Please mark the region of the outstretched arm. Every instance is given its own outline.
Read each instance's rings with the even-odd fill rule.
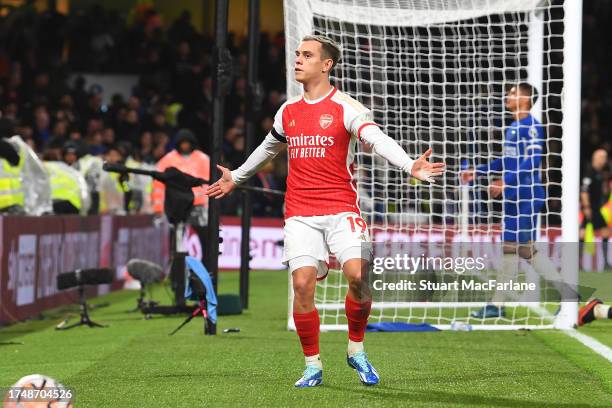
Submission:
[[[272,131],[268,134],[264,140],[238,169],[232,171],[222,166],[216,166],[222,173],[222,177],[207,188],[206,193],[209,197],[217,198],[221,198],[231,193],[235,189],[237,184],[240,184],[256,173],[263,166],[272,159],[283,149],[287,146],[282,137],[280,137]]]
[[[477,174],[487,174],[493,171],[501,171],[503,168],[503,158],[498,158],[491,161],[477,167],[462,171],[460,175],[462,183],[469,183],[473,181]]]
[[[428,149],[419,159],[415,160],[411,159],[408,155],[395,141],[385,134],[376,125],[370,125],[363,128],[360,133],[361,140],[371,146],[374,152],[385,159],[390,163],[398,167],[405,172],[420,180],[435,183],[435,178],[440,176],[444,173],[445,163],[430,163],[428,160],[432,153],[432,148]]]
[[[272,130],[266,137],[262,143],[258,146],[242,165],[237,169],[231,172],[233,181],[237,184],[241,184],[257,172],[262,167],[271,160],[281,151],[287,147],[286,139],[282,136]]]

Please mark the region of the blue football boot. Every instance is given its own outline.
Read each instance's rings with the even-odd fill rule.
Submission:
[[[312,366],[306,366],[302,377],[295,383],[295,387],[300,388],[314,387],[322,384],[323,380],[322,371],[319,367],[310,365]]]
[[[365,352],[359,351],[350,356],[347,355],[347,362],[349,366],[357,371],[360,380],[363,384],[368,386],[375,385],[379,383],[379,376],[377,372],[374,368],[370,363]]]

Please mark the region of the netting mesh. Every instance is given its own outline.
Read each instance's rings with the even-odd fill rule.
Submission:
[[[478,230],[478,236],[499,241],[502,203],[488,195],[488,185],[499,173],[477,178],[470,189],[462,188],[459,175],[463,168],[477,166],[502,156],[504,128],[512,121],[504,107],[504,96],[509,86],[527,80],[538,89],[541,98],[531,113],[545,124],[546,134],[545,156],[541,171],[548,199],[541,217],[540,239],[545,240],[560,220],[560,169],[562,105],[563,9],[561,2],[476,0],[369,0],[285,0],[285,18],[289,67],[293,65],[293,52],[303,35],[313,33],[329,35],[343,46],[342,60],[334,70],[332,80],[335,85],[371,109],[376,122],[415,159],[429,147],[434,150],[433,160],[447,163],[447,172],[439,184],[432,185],[408,179],[362,145],[356,156],[356,175],[363,218],[369,223],[373,240],[411,241],[468,232],[467,240]],[[371,320],[449,323],[459,317],[465,318],[476,304],[447,302],[432,304],[415,299],[385,298],[376,303]],[[316,299],[324,324],[345,324],[343,306],[346,284],[339,271],[318,286]],[[505,317],[492,323],[512,325],[548,325],[551,318],[542,309],[548,307],[545,296],[538,307],[515,306]],[[302,88],[288,76],[288,96],[299,94]]]

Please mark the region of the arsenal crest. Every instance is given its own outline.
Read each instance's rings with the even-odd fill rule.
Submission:
[[[324,114],[320,117],[319,121],[321,128],[325,129],[329,127],[332,124],[333,120],[333,116],[329,114]]]

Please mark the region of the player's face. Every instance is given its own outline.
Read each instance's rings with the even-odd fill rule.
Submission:
[[[505,104],[507,109],[512,112],[514,112],[519,109],[518,108],[518,91],[517,87],[513,87],[507,92]]]
[[[301,83],[307,83],[315,79],[319,79],[327,74],[331,68],[332,63],[330,58],[322,58],[322,45],[316,41],[303,41],[295,53],[296,56],[294,68],[295,80]]]
[[[507,109],[511,112],[515,112],[524,111],[528,112],[530,109],[530,95],[522,95],[519,87],[513,86],[507,93],[505,103]]]
[[[77,155],[73,152],[66,152],[63,157],[63,159],[66,164],[71,165],[75,162],[77,161]]]
[[[593,153],[592,160],[592,167],[593,167],[595,171],[600,171],[604,168],[607,163],[608,159],[608,156],[606,151],[602,149],[598,149]]]

